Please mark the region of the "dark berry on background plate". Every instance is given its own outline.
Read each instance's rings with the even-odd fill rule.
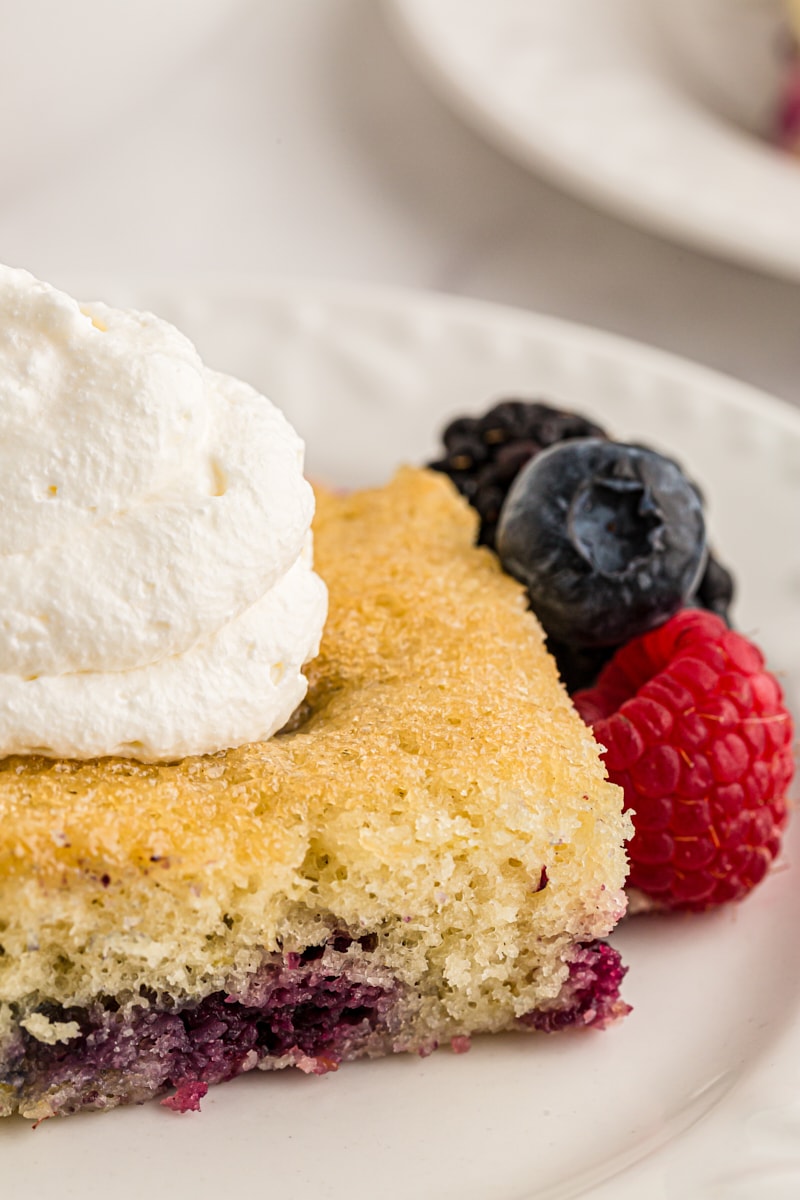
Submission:
[[[503,505],[497,532],[497,549],[504,569],[526,585],[532,607],[550,638],[574,648],[616,646],[661,624],[690,601],[703,574],[707,558],[705,525],[700,494],[674,461],[648,449],[586,437],[558,444],[539,454],[520,471]]]
[[[496,404],[481,417],[459,417],[447,426],[443,434],[445,455],[428,466],[447,474],[458,489],[477,510],[481,518],[478,542],[494,549],[497,520],[511,483],[524,465],[541,451],[568,439],[592,437],[605,438],[606,434],[598,425],[581,415],[561,410],[544,402],[509,399]]]

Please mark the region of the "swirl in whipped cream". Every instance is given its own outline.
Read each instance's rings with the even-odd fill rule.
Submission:
[[[169,324],[151,315],[78,302],[22,271],[2,267],[0,271],[0,754],[33,753],[75,758],[122,754],[148,760],[176,759],[266,738],[282,726],[306,692],[301,668],[317,651],[326,609],[326,589],[311,568],[310,540],[313,494],[303,475],[303,444],[277,408],[247,385],[204,367],[192,343]]]

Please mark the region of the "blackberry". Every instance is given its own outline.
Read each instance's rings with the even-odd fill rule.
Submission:
[[[598,647],[592,648],[578,647],[547,637],[547,645],[556,662],[560,677],[570,695],[594,685],[602,669],[612,658],[618,647]]]
[[[509,399],[497,404],[481,417],[459,417],[444,429],[443,440],[446,453],[441,459],[427,464],[430,468],[447,474],[458,489],[478,512],[481,519],[478,542],[494,549],[497,524],[501,508],[511,484],[523,466],[542,450],[567,439],[592,437],[606,439],[607,435],[598,425],[580,415],[564,411],[540,401]]]
[[[496,532],[501,509],[512,484],[524,465],[543,450],[568,439],[592,437],[609,440],[607,433],[594,422],[579,414],[563,410],[543,402],[512,398],[498,402],[482,416],[455,418],[445,429],[442,436],[445,453],[441,458],[428,464],[429,468],[445,473],[480,516],[478,542],[496,551]],[[615,647],[587,649],[550,639],[548,644],[557,661],[569,691],[592,685],[602,665],[613,655]],[[730,625],[729,612],[734,592],[734,579],[710,550],[704,572],[689,604],[714,612]]]
[[[730,610],[735,590],[734,577],[728,569],[709,553],[707,564],[693,599],[694,606],[713,612],[720,617],[730,626]]]

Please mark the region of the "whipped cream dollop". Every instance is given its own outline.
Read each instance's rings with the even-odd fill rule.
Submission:
[[[314,507],[312,490],[303,476],[303,443],[277,408],[249,385],[205,367],[192,343],[170,324],[150,314],[79,303],[22,270],[0,267],[0,755],[34,753],[74,759],[118,754],[145,760],[169,760],[265,739],[283,725],[306,692],[301,666],[317,653],[327,606],[326,588],[312,568],[310,524]]]

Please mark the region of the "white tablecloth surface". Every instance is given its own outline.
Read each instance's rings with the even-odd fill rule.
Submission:
[[[253,0],[234,4],[219,34],[176,58],[174,69],[156,80],[145,97],[99,119],[46,161],[33,161],[0,184],[0,258],[69,288],[88,277],[200,280],[216,275],[338,278],[432,288],[512,303],[613,330],[705,362],[800,404],[800,288],[669,244],[586,207],[513,164],[450,113],[427,86],[394,38],[377,0]]]

